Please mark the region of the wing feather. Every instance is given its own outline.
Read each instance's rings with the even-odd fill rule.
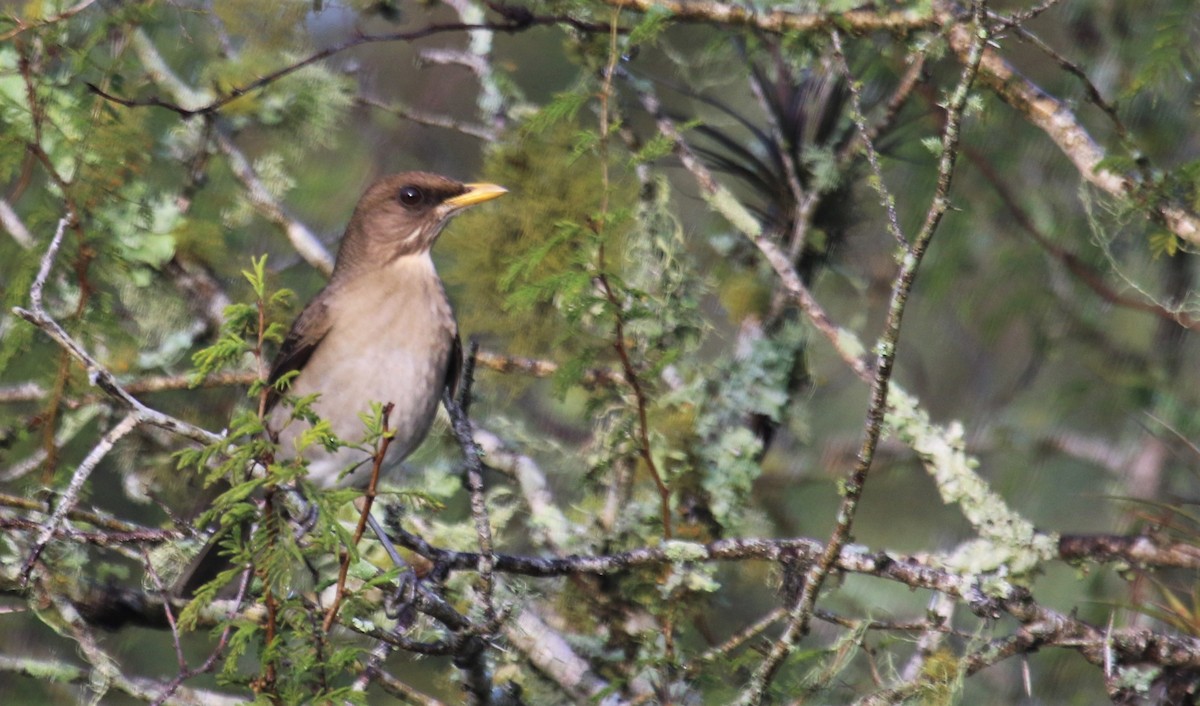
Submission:
[[[319,293],[303,310],[294,322],[288,334],[275,357],[267,380],[271,386],[266,403],[268,413],[280,399],[281,394],[274,389],[274,384],[287,373],[302,369],[312,356],[331,328],[333,323],[328,308],[329,290],[328,287]]]

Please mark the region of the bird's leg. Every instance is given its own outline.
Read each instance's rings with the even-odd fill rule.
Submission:
[[[391,539],[382,526],[372,516],[370,525],[384,544],[397,566],[407,567],[398,577],[395,591],[385,599],[385,614],[406,629],[412,624],[416,617],[417,593],[427,589],[423,586],[428,581],[435,584],[441,584],[448,572],[435,563],[432,568],[422,565],[421,560],[427,558],[419,553],[415,555],[418,561],[415,565],[400,558]],[[396,505],[390,504],[386,507],[387,525],[402,535],[406,533],[400,525],[400,508]]]
[[[367,515],[368,524],[392,560],[395,566],[402,569],[409,569],[408,565],[400,555],[385,530],[372,514]]]

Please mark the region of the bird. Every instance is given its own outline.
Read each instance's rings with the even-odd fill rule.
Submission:
[[[283,376],[296,371],[287,393],[295,397],[319,394],[311,408],[340,439],[351,444],[362,440],[365,426],[360,418],[372,401],[395,406],[389,423],[393,436],[384,465],[392,467],[412,452],[426,436],[445,388],[456,388],[461,358],[456,319],[431,257],[431,249],[449,219],[466,208],[506,194],[504,187],[485,183],[466,184],[427,172],[408,172],[385,177],[368,188],[355,209],[341,243],[331,279],[299,314],[275,357],[268,376],[269,393],[266,405],[266,425],[278,443],[277,458],[288,459],[300,455],[308,460],[307,478],[319,487],[364,487],[371,473],[370,453],[349,444],[331,453],[316,443],[297,453],[297,442],[309,424],[294,418],[274,386]]]
[[[393,435],[382,466],[393,469],[420,445],[430,429],[445,390],[455,390],[461,365],[461,349],[454,312],[432,260],[431,249],[449,220],[466,208],[503,196],[508,190],[492,183],[464,183],[433,173],[414,171],[385,176],[372,184],[358,201],[342,238],[329,282],[300,312],[283,341],[269,369],[264,418],[267,434],[276,442],[275,461],[306,460],[306,478],[319,488],[366,487],[373,469],[373,453],[362,446],[366,429],[360,415],[370,411],[372,402],[392,406],[388,423]],[[316,395],[310,407],[345,445],[331,451],[322,444],[298,444],[310,421],[297,417],[283,399]],[[198,555],[176,584],[178,593],[188,596],[224,568],[213,550],[215,538]],[[290,374],[290,382],[278,383]]]

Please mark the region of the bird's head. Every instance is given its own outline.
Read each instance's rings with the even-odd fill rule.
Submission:
[[[503,187],[485,183],[462,183],[446,177],[426,172],[406,172],[385,177],[374,183],[361,198],[355,209],[338,254],[337,271],[364,264],[382,266],[400,257],[428,252],[449,219],[464,208],[496,198],[507,192]]]

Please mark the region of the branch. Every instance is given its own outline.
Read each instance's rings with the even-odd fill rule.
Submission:
[[[1152,193],[1149,188],[1134,176],[1121,174],[1099,166],[1108,156],[1103,148],[1098,145],[1068,106],[1023,77],[992,48],[986,47],[980,63],[980,79],[1002,99],[1050,137],[1074,165],[1085,180],[1116,198],[1145,202],[1174,235],[1200,246],[1200,216],[1186,207]],[[963,24],[949,24],[948,38],[951,47],[959,56],[960,60],[965,60],[973,41],[970,28]],[[939,15],[950,18],[954,6],[943,0],[937,4]]]
[[[1153,194],[1138,179],[1097,167],[1108,155],[1095,141],[1065,103],[1051,96],[1023,77],[991,47],[985,47],[978,69],[981,82],[1050,137],[1075,166],[1085,180],[1117,198],[1148,201],[1151,209],[1176,236],[1200,246],[1200,216],[1186,207]],[[883,13],[872,10],[859,10],[842,13],[802,13],[780,10],[759,13],[745,6],[706,1],[658,0],[601,0],[607,5],[640,12],[666,11],[678,20],[732,26],[746,26],[773,33],[796,31],[810,32],[835,28],[856,33],[883,31],[899,34],[939,28],[946,31],[951,46],[963,63],[968,63],[975,36],[970,24],[959,21],[962,8],[949,0],[937,0],[932,15],[912,10]]]
[[[467,485],[470,491],[470,505],[480,549],[483,557],[479,572],[483,582],[482,595],[485,621],[490,625],[496,623],[496,614],[494,602],[495,580],[493,573],[493,541],[483,485],[483,466],[481,450],[474,437],[471,423],[466,414],[473,380],[476,344],[472,343],[462,373],[458,398],[447,388],[443,395],[443,404],[450,418],[452,431],[464,455]]]
[[[1200,569],[1200,548],[1193,542],[1181,542],[1165,543],[1148,536],[1140,535],[1131,536],[1115,535],[1062,535],[1058,542],[1058,557],[1065,561],[1085,561],[1098,563],[1121,562],[1144,567],[1173,567],[1191,569]]]
[[[15,306],[14,313],[42,330],[68,353],[84,366],[91,382],[132,412],[137,423],[153,425],[175,433],[202,444],[218,443],[222,437],[183,421],[147,407],[135,398],[118,383],[114,375],[92,357],[47,313],[42,304],[43,290],[56,255],[60,247],[68,219],[60,220],[55,234],[42,261],[38,274],[30,290],[31,311]]]
[[[33,22],[27,22],[11,13],[6,17],[15,23],[16,27],[0,35],[0,42],[6,42],[26,31],[43,27],[63,21],[70,18],[91,6],[97,0],[83,0],[75,5],[62,11],[56,15]]]
[[[861,33],[883,31],[895,34],[903,34],[937,27],[935,16],[919,10],[903,10],[888,12],[873,10],[854,10],[843,12],[824,12],[808,13],[783,10],[758,11],[751,6],[728,4],[703,0],[601,0],[605,5],[640,12],[668,12],[675,20],[708,23],[730,26],[747,26],[774,33],[822,31],[840,27],[846,31]]]
[[[591,23],[563,15],[534,15],[524,8],[516,7],[494,6],[490,8],[505,16],[505,21],[474,23],[457,22],[447,23],[433,23],[419,29],[401,32],[372,35],[358,33],[350,39],[313,53],[299,60],[268,73],[255,80],[232,89],[224,95],[203,101],[182,100],[176,95],[173,101],[154,96],[142,99],[131,99],[111,94],[90,83],[86,84],[89,90],[109,101],[128,108],[155,107],[169,110],[184,119],[214,115],[227,105],[248,94],[261,89],[305,67],[359,46],[375,43],[408,42],[440,34],[481,31],[515,33],[536,26],[548,26],[565,25],[581,31],[607,33],[610,29],[607,25]]]
[[[84,484],[95,468],[119,440],[135,429],[139,421],[136,413],[130,412],[124,419],[106,433],[78,466],[61,497],[60,502],[48,521],[44,523],[40,534],[23,565],[20,573],[22,582],[26,582],[34,565],[49,542],[58,531],[65,518],[75,506]]]
[[[654,460],[649,434],[649,427],[647,414],[648,400],[629,354],[624,327],[623,310],[612,288],[604,271],[604,249],[602,244],[599,250],[599,272],[596,279],[612,309],[614,320],[613,348],[617,353],[623,369],[626,382],[633,391],[638,423],[638,451],[659,493],[661,520],[664,539],[672,539],[672,527],[670,503],[671,492],[662,477]]]
[[[837,513],[837,522],[824,552],[808,571],[800,594],[791,608],[786,627],[739,696],[739,704],[750,706],[761,702],[772,679],[801,637],[807,634],[817,597],[842,548],[850,541],[852,528],[888,410],[889,387],[898,347],[903,317],[918,268],[949,204],[949,193],[956,162],[960,123],[970,87],[974,81],[987,34],[984,28],[984,0],[975,2],[973,39],[970,53],[956,87],[947,103],[947,118],[942,137],[936,188],[920,231],[908,242],[895,224],[893,235],[904,245],[905,254],[895,277],[884,330],[876,347],[878,351],[869,405],[864,421],[863,439],[856,464],[843,485],[843,499]],[[854,83],[841,46],[840,32],[833,30],[830,34],[837,58],[848,81]],[[881,181],[877,186],[886,206],[892,199]],[[866,140],[865,121],[859,125]]]

